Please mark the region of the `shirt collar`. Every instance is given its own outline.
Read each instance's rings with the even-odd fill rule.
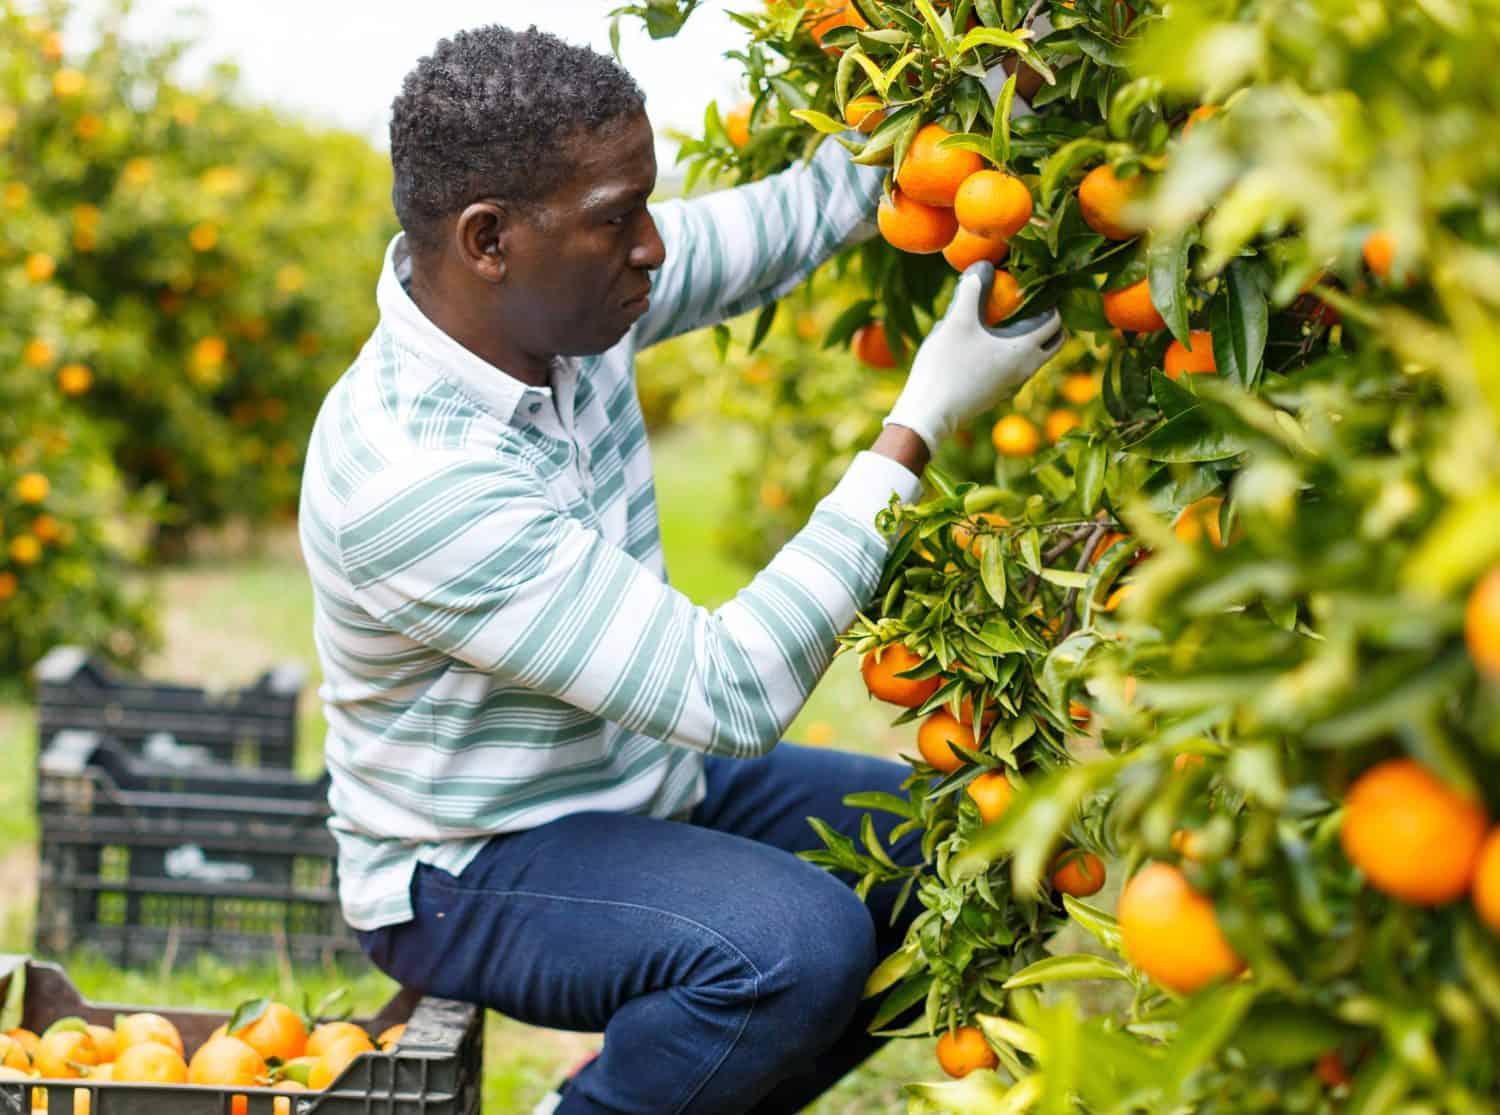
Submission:
[[[529,419],[531,409],[520,404],[529,397],[549,399],[553,391],[548,387],[530,387],[473,353],[434,324],[415,303],[402,283],[410,274],[410,258],[404,244],[404,233],[398,233],[388,245],[377,289],[377,302],[382,321],[397,343],[429,362],[437,373],[449,379],[475,401],[506,422],[514,416]],[[553,384],[577,375],[576,361],[556,358],[553,369]]]

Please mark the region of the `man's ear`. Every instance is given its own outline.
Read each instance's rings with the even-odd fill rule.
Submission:
[[[503,281],[507,273],[509,243],[515,228],[515,213],[497,200],[482,200],[470,204],[459,216],[454,227],[455,245],[461,259],[482,279],[496,283]]]

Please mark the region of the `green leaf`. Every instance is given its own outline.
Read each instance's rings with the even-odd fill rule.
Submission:
[[[1230,265],[1222,291],[1210,305],[1210,330],[1212,334],[1215,362],[1219,373],[1247,387],[1253,386],[1260,378],[1268,330],[1269,311],[1266,293],[1256,275],[1244,261],[1237,260]]]
[[[1105,948],[1116,954],[1122,954],[1123,946],[1117,919],[1105,911],[1070,895],[1065,895],[1063,899],[1064,906],[1070,917],[1095,938]]]
[[[1016,74],[1012,73],[1004,84],[996,100],[992,115],[991,156],[995,164],[1002,168],[1007,167],[1010,158],[1011,142],[1010,118],[1017,80]]]
[[[890,793],[879,791],[863,791],[845,795],[842,800],[844,805],[852,808],[883,811],[910,818],[917,816],[916,808],[909,799]]]
[[[1110,135],[1119,140],[1128,140],[1135,114],[1144,106],[1152,102],[1161,92],[1161,82],[1157,77],[1147,76],[1132,81],[1120,88],[1111,99],[1107,123]]]
[[[747,346],[747,353],[754,353],[768,334],[777,315],[780,305],[780,300],[770,302],[763,306],[757,315],[752,334]]]
[[[1153,235],[1148,246],[1148,279],[1151,301],[1165,320],[1173,335],[1185,344],[1189,343],[1190,328],[1188,311],[1187,276],[1187,259],[1193,236],[1188,229],[1166,235]]]
[[[259,997],[245,1001],[237,1005],[231,1014],[226,1027],[226,1033],[233,1035],[243,1028],[252,1024],[264,1016],[271,1005],[271,999],[263,997]]]
[[[879,963],[867,978],[862,994],[862,998],[871,998],[884,992],[906,977],[917,964],[917,955],[908,949],[901,949],[892,953]]]
[[[1044,568],[1041,572],[1042,580],[1061,587],[1073,589],[1082,589],[1088,587],[1090,576],[1089,572],[1048,568]]]
[[[828,135],[839,135],[848,130],[844,123],[818,111],[807,109],[794,109],[790,112],[791,116],[808,124],[821,133]]]
[[[980,562],[981,580],[986,591],[997,607],[1005,607],[1007,587],[1003,558],[1004,543],[999,537],[989,534],[979,535],[977,542],[980,552]]]
[[[25,1003],[25,989],[28,969],[24,960],[19,960],[9,972],[4,1003],[0,1008],[0,1033],[5,1033],[21,1027]]]
[[[1253,1063],[1283,1068],[1314,1062],[1320,1055],[1340,1044],[1352,1031],[1349,1027],[1305,1004],[1275,1003],[1257,1003],[1249,1010],[1229,1044]]]
[[[1171,1095],[1180,1096],[1189,1078],[1208,1063],[1234,1034],[1259,992],[1254,985],[1235,983],[1200,992],[1191,999],[1181,1018],[1176,1037],[1170,1045],[1165,1066],[1165,1074]]]
[[[1087,954],[1074,954],[1048,957],[1029,965],[1006,980],[1003,986],[1008,990],[1016,988],[1065,981],[1105,979],[1128,980],[1130,976],[1127,970],[1103,958]]]
[[[1104,482],[1108,461],[1108,442],[1091,440],[1079,453],[1075,474],[1076,491],[1080,509],[1084,515],[1092,516],[1098,507],[1103,492]]]
[[[932,974],[923,971],[905,978],[887,994],[867,1028],[868,1032],[874,1033],[927,997],[934,984]]]

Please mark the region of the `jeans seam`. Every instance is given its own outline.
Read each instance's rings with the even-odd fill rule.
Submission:
[[[754,975],[751,1001],[738,1030],[719,1057],[688,1094],[673,1110],[672,1115],[681,1115],[732,1053],[748,1026],[760,997],[760,985],[764,975],[748,956],[717,930],[677,913],[636,903],[548,894],[521,890],[496,891],[488,888],[467,886],[444,879],[436,879],[437,887],[464,894],[479,894],[499,898],[515,896],[570,903],[602,906],[639,911],[687,924],[707,935],[738,958]]]

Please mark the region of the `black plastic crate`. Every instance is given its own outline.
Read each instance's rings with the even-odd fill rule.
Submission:
[[[120,675],[103,660],[77,647],[54,647],[33,670],[41,743],[45,746],[59,731],[78,730],[105,733],[140,755],[152,737],[165,734],[182,744],[198,747],[215,760],[248,768],[291,769],[295,760],[298,700],[307,676],[300,665],[288,662],[266,671],[250,685],[216,694],[205,688],[145,681]]]
[[[37,951],[56,956],[84,946],[125,967],[160,965],[206,950],[232,962],[275,957],[310,965],[362,954],[342,915],[337,896],[336,847],[328,828],[327,776],[308,782],[287,771],[244,770],[203,760],[186,748],[175,754],[176,762],[138,758],[97,732],[59,732],[43,750],[38,767],[37,794],[40,833],[39,896],[35,935]]]
[[[268,1089],[241,1090],[189,1085],[162,1086],[74,1081],[53,1083],[0,1081],[0,1115],[31,1115],[37,1088],[45,1088],[46,1115],[228,1115],[241,1106],[247,1115],[273,1115],[276,1097],[287,1097],[291,1115],[478,1115],[481,1109],[483,1073],[483,1012],[474,1006],[402,990],[371,1018],[355,1020],[373,1035],[403,1021],[407,1028],[392,1053],[363,1053],[323,1092],[284,1092]],[[25,979],[22,1026],[39,1033],[61,1017],[78,1016],[90,1023],[112,1026],[116,1015],[152,1010],[176,1024],[189,1051],[195,1050],[220,1025],[228,1022],[228,1012],[92,1003],[84,999],[60,967],[18,956],[0,956],[0,1002],[8,994],[11,981],[22,972]]]

